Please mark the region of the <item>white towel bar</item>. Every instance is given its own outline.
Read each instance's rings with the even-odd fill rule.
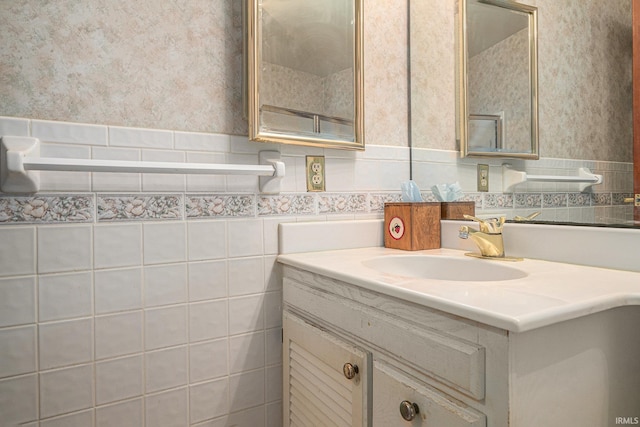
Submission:
[[[502,176],[503,182],[503,192],[509,193],[514,191],[514,187],[519,184],[526,182],[556,182],[579,183],[579,187],[581,192],[593,185],[597,185],[603,183],[603,176],[591,173],[588,168],[578,168],[578,176],[533,175],[530,175],[523,171],[514,170],[510,164],[503,164],[503,172]]]
[[[280,153],[276,151],[260,151],[260,165],[184,163],[107,160],[54,158],[40,157],[40,142],[37,138],[23,137],[3,136],[1,141],[0,188],[3,192],[12,193],[29,193],[38,192],[40,185],[40,176],[38,171],[69,171],[129,173],[196,174],[255,175],[260,177],[260,191],[264,193],[275,193],[279,192],[281,178],[285,176],[285,165],[280,159]]]

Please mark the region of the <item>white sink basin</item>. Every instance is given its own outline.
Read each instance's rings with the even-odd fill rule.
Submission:
[[[384,256],[372,258],[362,261],[363,265],[383,273],[414,278],[430,279],[452,281],[470,281],[479,282],[512,280],[526,277],[527,273],[516,268],[501,263],[495,260],[482,260],[471,258],[461,258],[441,256],[417,255],[400,255],[396,256]]]

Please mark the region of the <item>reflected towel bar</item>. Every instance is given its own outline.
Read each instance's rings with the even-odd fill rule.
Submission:
[[[31,193],[39,191],[40,177],[38,171],[72,171],[122,173],[202,174],[247,175],[255,175],[260,177],[260,192],[265,193],[276,193],[280,191],[280,179],[285,176],[285,165],[280,159],[280,153],[276,151],[260,151],[260,165],[186,163],[83,159],[52,158],[40,157],[40,139],[29,137],[23,137],[3,136],[1,145],[0,182],[0,188],[3,192],[12,193]]]
[[[508,193],[513,192],[516,185],[527,182],[553,182],[580,183],[579,187],[581,192],[593,185],[603,184],[603,176],[591,173],[589,169],[585,168],[579,168],[577,176],[532,175],[530,175],[523,171],[514,170],[510,164],[503,164],[502,170],[503,188],[503,192]]]

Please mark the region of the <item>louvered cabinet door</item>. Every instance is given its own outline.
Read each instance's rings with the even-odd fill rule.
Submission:
[[[284,426],[301,427],[337,426],[342,427],[367,426],[366,410],[367,382],[369,355],[344,340],[310,325],[300,318],[285,311],[283,319],[283,416]]]

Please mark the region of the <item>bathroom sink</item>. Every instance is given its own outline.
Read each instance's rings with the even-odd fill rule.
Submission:
[[[527,273],[519,269],[502,264],[495,260],[482,260],[470,258],[463,258],[440,256],[418,255],[399,255],[397,256],[384,256],[371,258],[361,262],[365,266],[386,274],[416,278],[452,281],[468,281],[479,282],[512,280],[526,277]]]

